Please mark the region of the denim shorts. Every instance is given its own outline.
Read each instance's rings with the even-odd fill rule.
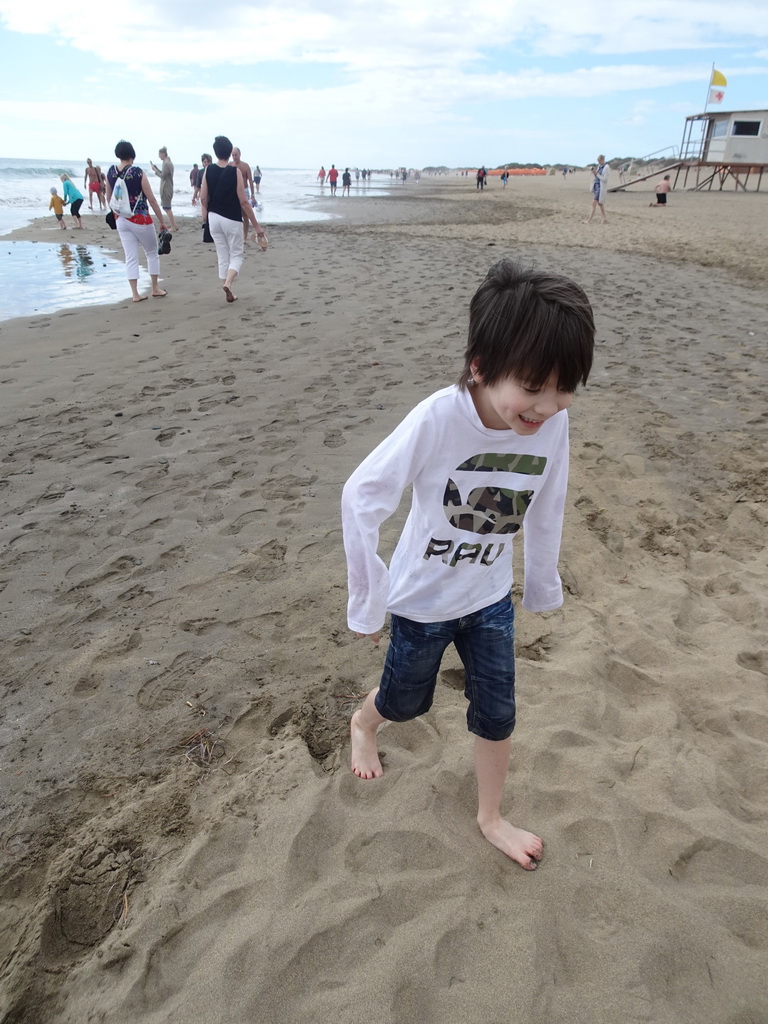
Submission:
[[[446,647],[453,641],[465,668],[465,696],[468,702],[467,723],[470,732],[485,739],[497,741],[508,738],[515,728],[514,612],[510,594],[504,599],[460,619],[429,623],[420,623],[395,615],[391,615],[391,633],[384,671],[375,703],[380,714],[388,720],[406,721],[427,713],[432,704],[441,660]]]

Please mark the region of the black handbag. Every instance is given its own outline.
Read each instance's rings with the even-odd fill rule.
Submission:
[[[112,230],[116,230],[116,222],[114,213],[110,210],[108,214],[106,215],[105,220],[107,224]]]
[[[207,219],[202,225],[203,231],[202,239],[204,243],[213,243],[214,240],[210,232]],[[217,192],[222,179],[220,179],[213,191],[209,196],[209,200],[213,198]],[[206,175],[208,169],[206,167]]]

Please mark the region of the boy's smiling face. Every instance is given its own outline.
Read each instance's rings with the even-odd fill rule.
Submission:
[[[470,393],[483,425],[491,429],[504,430],[512,429],[518,434],[530,436],[536,433],[544,422],[562,410],[569,407],[574,397],[573,393],[559,390],[557,386],[557,374],[553,372],[540,389],[533,389],[512,378],[501,379],[490,385],[483,384],[481,373],[472,368],[476,385],[470,388]]]

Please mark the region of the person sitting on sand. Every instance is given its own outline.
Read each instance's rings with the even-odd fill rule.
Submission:
[[[342,514],[349,583],[348,622],[350,629],[378,644],[387,611],[391,614],[390,639],[382,680],[351,718],[351,768],[360,779],[371,780],[384,774],[375,741],[378,728],[387,721],[403,722],[424,714],[432,704],[442,654],[453,642],[464,664],[468,728],[475,736],[479,828],[491,843],[526,869],[534,869],[544,853],[541,838],[501,819],[500,807],[515,720],[514,614],[511,597],[513,536],[523,527],[525,582],[522,605],[530,611],[551,611],[563,604],[562,586],[557,567],[568,471],[568,407],[578,384],[587,382],[593,359],[594,325],[590,303],[581,288],[568,279],[503,260],[492,267],[472,299],[464,368],[457,385],[440,390],[417,406],[353,473],[343,490]],[[377,553],[380,525],[396,511],[403,492],[412,486],[412,507],[388,569]]]
[[[602,223],[609,223],[605,211],[605,200],[608,180],[610,173],[610,165],[606,163],[604,154],[597,157],[597,166],[592,168],[593,178],[592,190],[593,200],[590,214],[585,223],[590,223],[597,209],[599,208],[602,216]]]
[[[55,187],[51,187],[50,190],[51,198],[49,204],[49,210],[53,209],[56,218],[59,223],[60,230],[67,230],[64,222],[63,211],[64,204]]]
[[[63,185],[63,203],[70,206],[70,212],[73,219],[73,227],[76,229],[83,229],[82,219],[80,215],[80,210],[84,200],[82,193],[76,188],[67,173],[61,173],[60,178]]]
[[[143,301],[149,297],[138,294],[139,252],[142,247],[146,256],[147,268],[150,275],[152,297],[165,297],[167,292],[159,287],[159,269],[158,240],[149,210],[150,205],[158,218],[161,231],[167,230],[162,211],[153,192],[148,178],[140,168],[134,166],[135,150],[130,142],[121,139],[116,146],[114,151],[119,163],[110,167],[107,176],[108,202],[112,207],[112,198],[118,178],[124,181],[130,204],[130,213],[115,213],[116,227],[124,250],[127,274],[133,302]]]
[[[667,195],[672,189],[670,175],[665,175],[662,181],[655,187],[656,201],[657,202],[648,204],[651,207],[666,207],[667,203]]]
[[[266,235],[257,220],[245,191],[242,173],[236,165],[228,163],[234,147],[227,137],[217,136],[213,145],[217,161],[206,168],[202,184],[200,197],[203,220],[207,221],[217,254],[219,275],[227,302],[235,302],[237,297],[232,290],[232,286],[241,269],[244,253],[243,221],[250,222],[254,228],[261,247],[266,248]]]

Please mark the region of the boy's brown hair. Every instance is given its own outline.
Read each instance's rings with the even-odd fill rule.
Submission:
[[[579,383],[586,384],[592,365],[595,329],[592,308],[583,290],[571,280],[562,276],[533,269],[527,269],[509,259],[504,259],[492,266],[471,301],[469,329],[464,369],[459,379],[459,388],[465,389],[472,376],[471,365],[475,365],[485,385],[507,378],[513,378],[532,389],[540,389],[555,372],[559,391],[574,392]]]

